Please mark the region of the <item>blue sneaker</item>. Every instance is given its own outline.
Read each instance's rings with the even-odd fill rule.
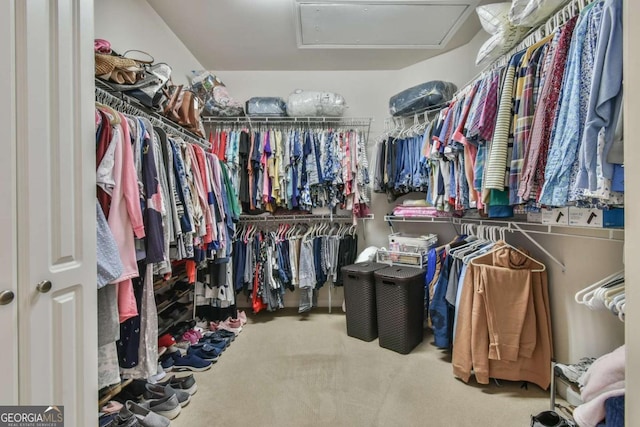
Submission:
[[[199,343],[206,343],[214,345],[218,347],[220,347],[224,346],[224,348],[228,347],[231,343],[231,340],[227,338],[223,338],[218,336],[209,335],[204,337],[199,340]]]
[[[217,349],[209,347],[203,347],[197,348],[188,348],[188,354],[196,356],[204,360],[212,362],[216,362],[218,359],[220,354]]]
[[[172,356],[174,354],[166,354],[161,357],[160,362],[160,363],[162,367],[165,372],[170,372],[173,368],[175,362]]]
[[[193,345],[189,348],[193,350],[199,349],[203,349],[208,352],[215,351],[218,355],[224,351],[223,342],[221,346],[221,344],[214,344],[206,342],[202,343],[198,343]]]
[[[212,363],[209,361],[203,359],[194,354],[189,354],[185,356],[180,355],[180,351],[172,354],[174,362],[174,369],[179,370],[187,370],[194,371],[198,372],[205,371],[211,368]]]
[[[203,338],[211,338],[224,339],[229,341],[230,342],[234,340],[235,340],[235,334],[232,332],[220,329],[220,330],[205,333]]]
[[[227,342],[225,341],[224,341],[205,339],[206,340],[202,340],[197,344],[192,345],[192,347],[194,346],[198,347],[199,346],[205,345],[205,344],[216,348],[221,352],[225,350],[228,346]]]

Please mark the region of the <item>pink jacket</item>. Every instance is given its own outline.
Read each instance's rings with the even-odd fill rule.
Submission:
[[[140,238],[145,238],[145,233],[140,203],[140,199],[137,175],[134,163],[127,120],[121,115],[120,125],[122,133],[115,132],[114,135],[119,135],[118,140],[112,141],[115,147],[112,178],[113,176],[114,184],[111,194],[112,198],[109,213],[108,223],[119,250],[120,258],[124,267],[122,275],[117,279],[118,287],[118,305],[120,322],[137,315],[138,313],[134,294],[131,279],[139,275],[137,264],[134,235]]]
[[[114,141],[116,145],[113,169],[113,176],[115,183],[113,190],[108,222],[113,235],[118,247],[124,268],[123,273],[117,282],[139,276],[138,271],[134,239],[134,235],[140,239],[145,237],[145,233],[141,210],[139,190],[137,178],[130,141],[130,135],[127,121],[122,115],[120,125],[122,129],[120,141]]]

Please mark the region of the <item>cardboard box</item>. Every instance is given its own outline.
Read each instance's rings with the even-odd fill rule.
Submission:
[[[624,227],[624,208],[614,208],[605,210],[599,209],[583,208],[571,207],[569,215],[569,225],[597,228],[619,228]]]
[[[563,208],[543,209],[542,212],[542,224],[549,225],[569,225],[569,210],[568,206]]]
[[[528,212],[527,215],[527,222],[532,223],[542,223],[542,212]]]

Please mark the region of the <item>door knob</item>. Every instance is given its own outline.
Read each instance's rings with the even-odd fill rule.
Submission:
[[[0,305],[6,305],[10,303],[14,300],[15,294],[10,290],[4,290],[0,292]]]
[[[41,293],[46,293],[50,291],[52,287],[52,283],[48,280],[44,280],[44,281],[39,282],[36,287],[37,291]]]

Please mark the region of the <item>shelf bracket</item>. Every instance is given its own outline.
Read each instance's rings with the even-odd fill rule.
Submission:
[[[566,270],[565,264],[559,260],[555,257],[543,246],[532,237],[528,234],[527,230],[523,229],[520,225],[516,223],[511,222],[508,224],[516,230],[530,241],[539,249],[553,261],[561,267],[563,274]]]

